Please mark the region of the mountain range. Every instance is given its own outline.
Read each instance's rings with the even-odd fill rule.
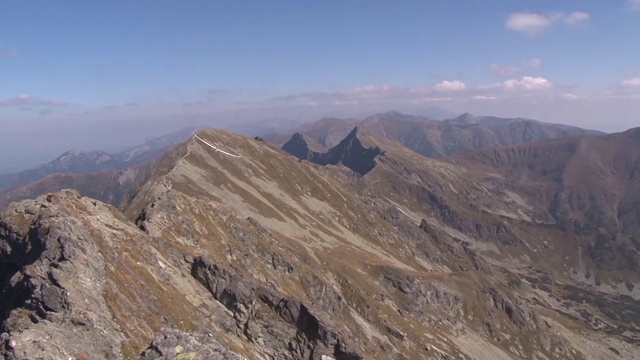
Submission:
[[[65,188],[72,188],[80,191],[84,194],[111,204],[121,204],[127,197],[130,192],[137,187],[154,166],[154,160],[175,146],[186,140],[195,132],[197,128],[187,128],[176,132],[149,139],[141,145],[130,148],[114,155],[109,154],[103,151],[85,151],[71,150],[64,153],[52,161],[38,167],[11,174],[0,175],[0,209],[4,209],[10,202],[33,198],[46,193],[58,191]]]
[[[364,120],[325,119],[283,140],[283,148],[269,144],[269,137],[251,139],[221,130],[204,130],[143,167],[118,208],[71,189],[10,204],[0,216],[0,309],[2,329],[0,352],[5,358],[274,359],[636,359],[640,357],[639,198],[640,128],[610,135],[532,121],[465,116],[443,122],[387,112],[400,126],[394,131],[381,114]],[[487,140],[464,142],[448,148],[445,133]],[[427,134],[440,134],[432,147],[434,156],[425,156]],[[411,131],[420,141],[408,141]]]
[[[325,118],[300,128],[296,131],[306,136],[311,146],[317,149],[328,149],[336,145],[356,126],[399,143],[425,156],[433,158],[442,158],[469,150],[511,145],[583,134],[603,134],[598,132],[565,125],[546,123],[534,120],[518,118],[501,118],[489,116],[476,116],[466,113],[451,119],[439,121],[419,116],[407,115],[392,111],[371,116],[362,120],[350,119]],[[291,138],[291,133],[264,135],[265,140],[276,145],[282,145]]]
[[[34,168],[15,173],[0,175],[0,191],[4,191],[17,186],[40,180],[50,175],[62,173],[69,174],[85,174],[113,170],[123,169],[149,161],[189,138],[198,128],[187,128],[155,138],[148,139],[145,143],[125,150],[115,154],[110,154],[103,151],[84,151],[73,149],[62,154],[50,162]]]

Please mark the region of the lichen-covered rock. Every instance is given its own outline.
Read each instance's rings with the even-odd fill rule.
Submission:
[[[300,301],[277,294],[276,290],[271,290],[257,284],[254,280],[241,278],[233,269],[218,265],[203,257],[197,257],[192,264],[191,274],[210,291],[214,298],[232,312],[236,322],[238,335],[243,336],[249,341],[263,345],[272,356],[294,359],[318,359],[322,356],[333,356],[337,360],[362,359],[348,337],[343,335],[329,316],[321,316]],[[283,334],[292,337],[287,343]]]
[[[165,329],[154,337],[153,341],[149,347],[141,355],[139,360],[243,360],[247,360],[246,358],[230,351],[223,346],[210,334],[189,334],[173,329]]]

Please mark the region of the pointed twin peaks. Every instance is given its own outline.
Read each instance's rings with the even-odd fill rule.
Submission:
[[[348,135],[337,145],[323,153],[312,150],[309,145],[309,141],[302,133],[295,133],[288,142],[283,145],[282,149],[292,155],[302,160],[306,160],[321,165],[336,165],[341,164],[347,167],[361,175],[364,175],[373,170],[376,164],[376,156],[384,154],[383,150],[378,147],[367,148],[362,143],[358,135],[358,127],[354,127]]]

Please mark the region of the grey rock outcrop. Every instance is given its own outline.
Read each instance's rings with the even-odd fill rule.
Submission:
[[[174,329],[166,329],[156,335],[151,345],[141,355],[139,360],[170,360],[179,359],[202,360],[247,360],[246,358],[228,350],[222,345],[210,334],[190,334]]]
[[[355,360],[364,358],[355,349],[348,336],[342,333],[329,317],[323,316],[300,301],[293,298],[280,296],[276,291],[265,288],[248,279],[244,279],[233,269],[218,265],[203,257],[196,257],[191,268],[192,275],[210,291],[214,298],[232,312],[237,326],[236,333],[263,347],[268,354],[274,358],[319,360],[324,356],[331,356],[337,360]]]

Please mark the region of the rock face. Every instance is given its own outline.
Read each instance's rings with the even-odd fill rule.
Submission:
[[[110,356],[121,357],[120,343],[124,338],[118,327],[111,319],[107,304],[101,294],[105,289],[105,260],[89,229],[78,218],[74,219],[69,215],[75,210],[66,206],[67,202],[80,201],[78,194],[69,192],[56,195],[51,202],[41,199],[37,201],[28,201],[18,206],[10,208],[0,221],[0,260],[2,264],[1,275],[4,282],[0,304],[3,323],[2,331],[6,333],[7,344],[14,344],[3,349],[4,357],[17,359],[36,358],[65,358],[73,354],[86,354],[90,357],[102,358]],[[89,200],[84,200],[85,205],[94,207]],[[91,291],[84,286],[90,282]]]
[[[225,348],[208,334],[189,334],[173,329],[167,329],[156,335],[151,345],[140,355],[140,360],[159,360],[182,359],[200,359],[223,360],[246,360],[246,358],[240,355],[234,353]]]
[[[307,139],[305,139],[304,135],[300,133],[295,133],[288,142],[285,143],[282,147],[283,150],[299,159],[304,160],[308,160],[316,163],[320,162],[319,156],[320,158],[321,153],[311,150]]]
[[[234,314],[238,333],[243,333],[246,337],[263,345],[276,357],[311,359],[319,359],[323,356],[331,355],[337,360],[353,360],[362,359],[362,355],[356,352],[348,337],[340,333],[335,324],[329,318],[321,319],[306,305],[299,300],[285,297],[258,285],[243,281],[239,275],[228,269],[221,267],[199,256],[194,262],[192,268],[192,275],[206,287],[216,299]],[[292,341],[287,342],[281,335],[286,333],[295,334]]]
[[[0,354],[7,359],[39,358],[46,359],[263,359],[306,360],[409,359],[568,359],[639,358],[638,272],[601,270],[569,246],[593,240],[592,234],[573,232],[568,239],[566,227],[537,221],[523,191],[487,183],[484,175],[449,163],[426,158],[394,142],[355,131],[323,156],[341,166],[322,166],[293,157],[260,141],[221,131],[202,131],[197,135],[217,147],[241,156],[233,158],[191,139],[165,155],[120,210],[68,189],[11,205],[0,215]],[[602,244],[602,257],[611,255],[610,248]],[[615,238],[601,237],[599,241],[607,244]]]
[[[316,164],[323,165],[336,165],[341,164],[361,175],[365,175],[375,167],[375,158],[384,152],[378,147],[366,148],[362,143],[358,137],[358,129],[356,126],[340,143],[330,149],[325,153],[316,152],[311,150],[307,141],[302,133],[295,133],[289,141],[283,145],[282,149],[292,155],[302,160],[307,160]]]

